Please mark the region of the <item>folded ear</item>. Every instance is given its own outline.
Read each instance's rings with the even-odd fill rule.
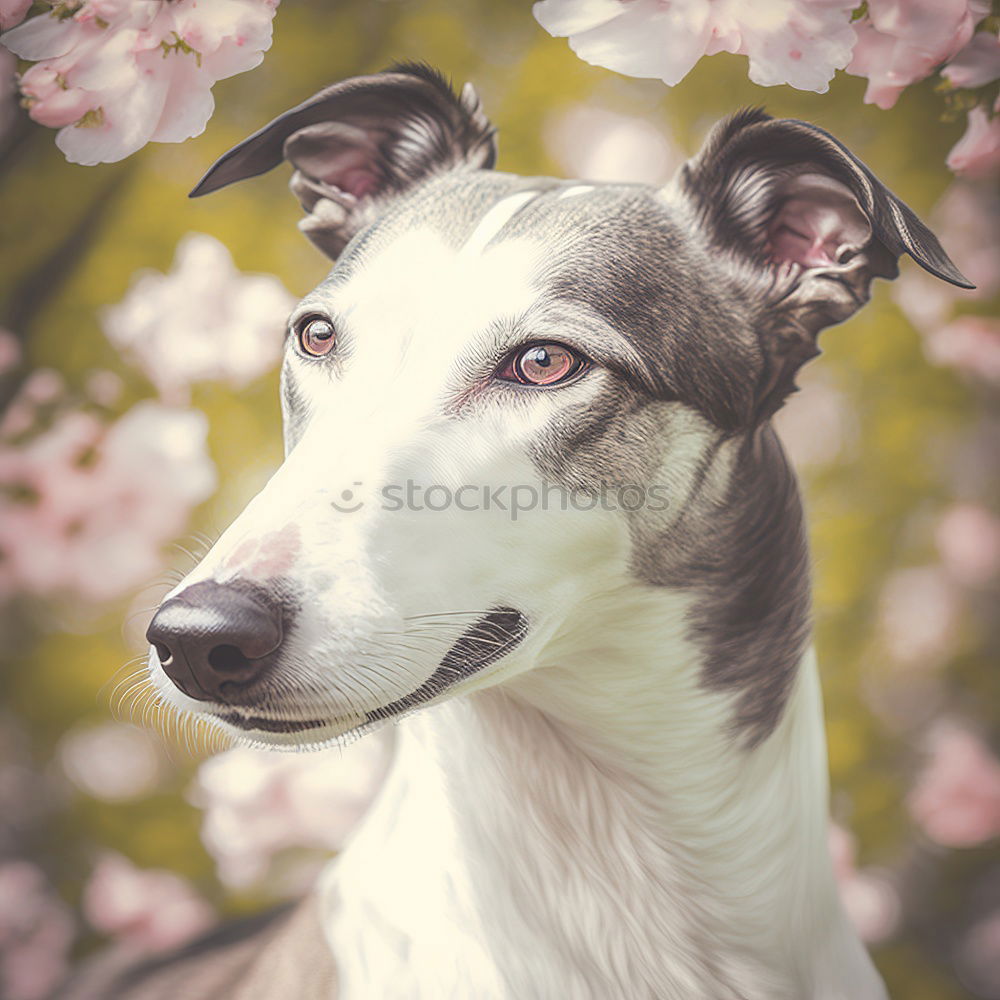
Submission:
[[[742,111],[716,126],[700,152],[682,168],[677,182],[692,204],[716,254],[728,262],[737,285],[742,285],[764,357],[764,369],[758,389],[756,419],[765,419],[778,409],[792,390],[797,369],[817,353],[818,333],[824,328],[845,320],[868,301],[872,278],[898,276],[898,258],[905,252],[931,274],[964,288],[973,287],[949,259],[933,233],[852,154],[824,130],[804,122],[774,119],[759,110]]]
[[[298,226],[325,253],[334,260],[353,235],[371,222],[391,199],[433,174],[463,165],[491,169],[496,159],[495,130],[480,109],[478,96],[468,83],[459,97],[441,75],[423,64],[402,64],[382,73],[349,79],[327,88],[283,114],[219,158],[189,195],[201,196],[233,183],[268,171],[287,158],[295,168],[289,185],[307,214]]]

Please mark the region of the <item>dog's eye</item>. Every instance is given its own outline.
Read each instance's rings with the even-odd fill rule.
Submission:
[[[297,325],[297,336],[299,345],[304,354],[315,357],[320,357],[330,353],[335,343],[335,331],[331,322],[324,317],[308,317]]]
[[[588,362],[569,347],[558,343],[537,343],[519,349],[509,356],[498,372],[498,377],[504,380],[518,382],[522,384],[538,386],[550,386],[562,383],[578,374],[587,367]]]

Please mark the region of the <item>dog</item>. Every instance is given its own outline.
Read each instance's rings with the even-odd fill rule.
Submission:
[[[307,749],[359,737],[388,722],[399,723],[396,761],[376,805],[311,897],[292,913],[133,971],[106,995],[516,1000],[877,1000],[887,993],[840,904],[827,848],[828,796],[820,685],[810,639],[809,561],[798,487],[771,425],[824,328],[846,320],[867,302],[873,278],[896,278],[901,254],[950,284],[971,287],[923,223],[838,141],[817,126],[745,109],[722,121],[666,188],[497,173],[495,133],[470,85],[458,94],[431,68],[407,64],[333,85],[277,118],[219,159],[191,194],[200,196],[290,162],[305,234],[336,266],[291,314],[281,379],[286,461],[157,612],[148,630],[150,675],[162,701],[254,746]]]

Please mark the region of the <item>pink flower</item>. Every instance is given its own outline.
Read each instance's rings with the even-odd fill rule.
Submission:
[[[246,887],[264,879],[273,857],[288,848],[311,848],[326,851],[340,848],[371,802],[387,767],[388,749],[385,738],[369,737],[344,749],[297,755],[234,748],[209,760],[200,767],[191,799],[205,810],[201,838],[216,861],[220,879],[229,886]]]
[[[63,736],[58,747],[58,756],[63,770],[73,783],[84,793],[104,801],[117,801],[137,798],[151,791],[163,773],[163,760],[153,736],[149,732],[125,723],[112,722],[88,728],[74,730]]]
[[[946,326],[927,335],[924,344],[926,356],[933,363],[954,368],[974,377],[993,384],[1000,384],[1000,320],[980,316],[967,315],[959,317]]]
[[[245,274],[237,270],[227,249],[212,236],[190,233],[178,245],[172,271],[166,275],[151,271],[140,274],[121,303],[104,311],[103,324],[109,340],[135,362],[168,402],[186,403],[191,382],[221,380],[238,389],[274,366],[281,352],[286,319],[295,301],[274,276]]]
[[[842,904],[861,938],[868,943],[883,941],[892,935],[898,926],[901,913],[901,903],[897,889],[885,875],[873,868],[857,869],[856,864],[856,839],[849,831],[832,822],[829,828],[829,848]]]
[[[21,89],[29,105],[29,115],[42,124],[61,129],[55,142],[71,162],[90,164],[119,161],[151,141],[178,142],[202,132],[215,106],[210,90],[216,81],[256,67],[271,44],[272,21],[279,0],[147,0],[130,3],[123,0],[85,0],[69,19],[57,11],[36,16],[3,36],[4,45],[22,58],[36,62],[21,78]]]
[[[95,929],[139,950],[149,952],[163,951],[180,945],[212,926],[216,919],[213,909],[182,877],[164,870],[142,870],[120,855],[109,852],[100,859],[84,889],[83,910],[88,921]]]
[[[996,114],[1000,107],[1000,101],[998,101],[992,117],[983,106],[977,106],[969,111],[966,131],[949,153],[946,161],[949,168],[957,174],[973,178],[988,177],[1000,170],[1000,115]]]
[[[975,846],[1000,835],[1000,763],[986,745],[974,734],[954,723],[939,723],[933,730],[928,741],[928,761],[908,799],[911,815],[931,839],[945,846],[958,848]]]
[[[935,540],[944,565],[954,578],[963,584],[974,587],[986,584],[995,577],[1000,569],[1000,521],[982,506],[970,503],[961,503],[953,506],[944,513],[938,522],[935,532]]]
[[[49,428],[20,446],[0,444],[0,482],[5,497],[0,501],[0,591],[17,590],[43,597],[76,596],[92,602],[105,601],[126,592],[158,572],[162,565],[162,546],[182,531],[192,507],[206,498],[214,488],[214,468],[205,451],[206,421],[201,413],[174,410],[150,401],[138,404],[110,426],[91,414],[74,409],[61,413]]]
[[[44,1000],[66,975],[69,949],[75,936],[75,926],[68,907],[56,897],[42,872],[37,866],[25,861],[10,861],[0,865],[0,995],[7,1000]]]
[[[5,31],[13,27],[21,22],[34,0],[0,0],[0,31]]]
[[[957,54],[971,39],[976,22],[988,11],[976,0],[869,0],[866,17],[856,22],[857,44],[847,72],[869,78],[869,83],[864,100],[883,109],[891,109],[905,87],[926,77],[938,66]]]
[[[889,576],[884,585],[880,602],[880,623],[883,643],[892,659],[902,666],[917,666],[938,665],[952,649],[956,637],[959,612],[958,596],[953,583],[939,567],[929,566],[897,570]]]
[[[800,89],[825,92],[835,71],[847,66],[856,37],[850,19],[854,0],[781,0],[765,4],[744,3],[734,0],[542,0],[533,7],[535,18],[552,36],[569,37],[571,49],[584,60],[631,76],[660,78],[670,86],[682,80],[702,56],[724,51],[748,55],[750,80],[765,87],[785,83]]]
[[[972,40],[940,72],[954,87],[976,89],[1000,78],[1000,34],[988,31],[980,31],[973,35]]]
[[[571,107],[547,124],[544,138],[551,154],[561,165],[566,174],[586,180],[643,183],[659,186],[666,182],[680,162],[680,156],[658,129],[647,121],[584,104]]]

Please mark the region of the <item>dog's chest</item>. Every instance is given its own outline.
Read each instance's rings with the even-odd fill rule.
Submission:
[[[634,841],[641,824],[609,802],[604,816],[586,815],[595,790],[582,788],[572,774],[554,773],[550,789],[517,781],[494,755],[451,742],[436,749],[468,765],[443,775],[434,754],[412,754],[398,770],[357,839],[328,872],[324,885],[328,936],[338,968],[339,1000],[427,1000],[449,997],[488,1000],[604,1000],[609,996],[627,996],[633,1000],[686,1000],[694,995],[733,1000],[739,995],[729,987],[732,969],[723,970],[706,933],[675,904],[678,894],[688,896],[687,912],[698,912],[695,893],[676,885],[676,874],[652,846]],[[553,747],[521,747],[525,754],[550,753]],[[757,975],[744,968],[744,982],[753,982]]]

